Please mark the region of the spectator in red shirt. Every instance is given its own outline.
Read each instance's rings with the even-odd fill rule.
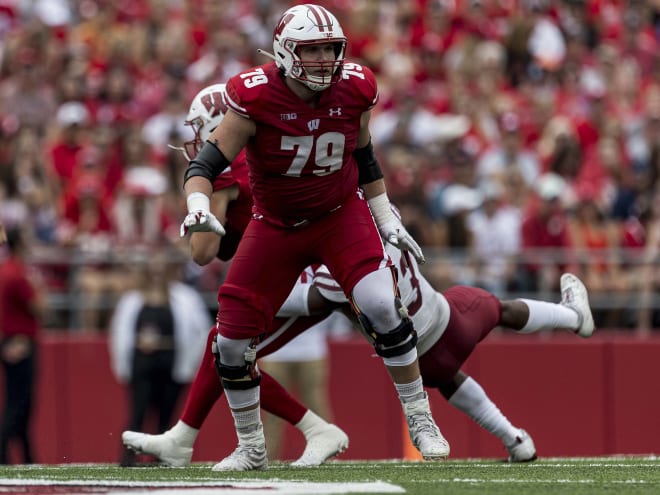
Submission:
[[[74,177],[77,163],[77,158],[85,143],[86,127],[89,122],[89,114],[83,103],[71,101],[63,104],[59,107],[55,119],[60,131],[58,136],[49,149],[49,153],[53,169],[57,177],[63,185],[70,179]]]
[[[517,283],[521,285],[517,289],[522,291],[559,290],[559,288],[552,285],[562,272],[571,269],[569,260],[565,259],[571,247],[568,231],[567,215],[562,203],[562,195],[566,190],[566,181],[556,173],[546,173],[535,182],[534,189],[538,198],[534,198],[527,213],[524,217],[521,228],[521,236],[522,254],[526,262],[521,264],[518,271]]]
[[[32,417],[36,370],[36,344],[41,325],[41,317],[45,308],[43,297],[39,290],[39,284],[32,282],[25,260],[25,245],[20,230],[9,229],[6,233],[7,237],[8,256],[0,266],[0,331],[1,335],[0,358],[4,371],[5,383],[4,407],[0,437],[0,464],[9,464],[8,454],[10,441],[17,440],[22,450],[22,460],[24,464],[34,463],[29,432],[30,421]]]

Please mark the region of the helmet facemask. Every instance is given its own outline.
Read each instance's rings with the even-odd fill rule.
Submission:
[[[188,161],[195,157],[204,143],[206,139],[202,137],[203,133],[207,138],[214,129],[207,130],[204,126],[205,123],[201,117],[198,117],[192,120],[186,120],[184,124],[191,127],[194,133],[194,138],[183,143],[183,149],[181,150]]]
[[[341,76],[346,41],[342,40],[333,40],[317,42],[296,42],[288,40],[285,44],[287,49],[291,49],[293,54],[291,70],[288,75],[304,84],[314,91],[321,91],[326,89],[338,81]],[[303,61],[300,57],[300,47],[326,43],[332,43],[334,48],[335,59],[331,61]],[[321,69],[320,74],[318,69]]]

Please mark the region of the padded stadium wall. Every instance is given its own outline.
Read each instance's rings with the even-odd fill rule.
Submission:
[[[504,332],[491,334],[467,362],[465,370],[481,383],[485,390],[515,425],[525,428],[534,438],[539,456],[595,456],[621,454],[660,454],[660,335],[636,336],[623,331],[598,334],[587,341],[559,332],[519,336]],[[78,336],[56,332],[42,337],[39,365],[39,382],[32,432],[36,460],[40,463],[117,462],[121,451],[120,436],[128,418],[127,393],[111,375],[106,338],[93,336]],[[416,458],[416,453],[409,445],[400,406],[383,365],[366,342],[358,337],[331,343],[331,376],[330,391],[335,421],[350,435],[350,446],[340,459]],[[506,454],[500,442],[448,405],[437,391],[430,391],[432,409],[438,424],[450,443],[452,458],[504,458]],[[218,461],[235,449],[236,439],[226,401],[223,397],[205,424],[196,445],[193,461]],[[296,459],[304,448],[302,435],[287,424],[283,458]]]

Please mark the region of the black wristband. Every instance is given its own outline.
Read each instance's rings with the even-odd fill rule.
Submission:
[[[384,177],[379,164],[374,154],[372,142],[370,141],[368,145],[362,148],[358,148],[353,151],[353,155],[356,161],[359,172],[359,185],[371,183]]]
[[[197,176],[203,177],[213,182],[217,176],[231,164],[231,163],[214,143],[207,140],[198,153],[190,162],[188,167],[185,172],[184,179],[184,183],[192,177]]]

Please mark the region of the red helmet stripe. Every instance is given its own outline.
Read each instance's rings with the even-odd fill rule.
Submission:
[[[274,35],[275,37],[282,34],[282,32],[286,26],[289,21],[295,17],[294,14],[289,13],[282,18],[276,27],[274,31]]]
[[[326,25],[330,28],[328,29],[332,31],[333,27],[333,23],[329,13],[326,8],[320,7],[319,9],[325,18],[326,22]]]
[[[318,28],[320,32],[324,32],[326,27],[331,28],[332,24],[331,20],[327,13],[325,9],[312,4],[306,4],[307,7],[314,17]],[[323,22],[321,15],[325,18],[325,22]]]

